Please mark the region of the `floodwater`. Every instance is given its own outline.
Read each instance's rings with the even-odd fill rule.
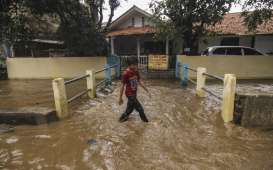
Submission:
[[[171,80],[148,80],[147,84],[152,94],[151,100],[141,89],[139,93],[139,99],[143,105],[150,122],[142,123],[137,113],[133,113],[129,121],[121,124],[117,121],[125,106],[118,106],[117,101],[119,89],[108,95],[100,94],[98,99],[92,100],[85,98],[74,104],[71,110],[72,116],[68,119],[47,125],[35,126],[17,126],[14,132],[0,134],[0,169],[13,170],[37,170],[41,169],[60,170],[132,170],[136,169],[151,170],[170,170],[191,169],[195,170],[230,169],[259,169],[269,170],[273,169],[273,131],[269,129],[248,129],[232,124],[224,124],[221,119],[220,112],[220,103],[211,96],[201,99],[195,96],[193,88],[183,89],[179,86],[179,82]],[[35,86],[28,81],[9,81],[0,83],[0,106],[5,108],[30,105],[39,105],[52,107],[52,98],[50,81],[35,81]],[[272,84],[260,85],[270,91]],[[219,85],[210,85],[210,88],[217,88]],[[79,86],[75,86],[74,89],[80,90]],[[30,91],[25,89],[32,87]],[[10,96],[5,98],[2,96]]]

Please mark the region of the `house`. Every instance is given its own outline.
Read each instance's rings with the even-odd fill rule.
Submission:
[[[154,54],[163,54],[170,55],[170,42],[167,38],[165,41],[154,41],[153,37],[155,32],[155,26],[153,22],[149,18],[153,15],[141,9],[136,6],[134,6],[118,18],[111,23],[109,34],[108,32],[107,36],[110,40],[111,48],[111,54],[116,54],[122,56],[134,55],[140,57],[141,55]]]
[[[111,43],[111,53],[121,56],[128,56],[132,55],[140,57],[141,56],[146,56],[150,54],[155,54],[176,55],[172,41],[167,39],[164,41],[155,41],[153,37],[156,31],[154,23],[150,20],[151,14],[135,6],[134,6],[111,23],[109,34],[108,32],[107,36]],[[200,40],[199,45],[199,52],[205,49],[209,46],[230,45],[241,45],[255,48],[264,53],[273,54],[273,20],[258,26],[258,27],[255,33],[248,32],[247,27],[244,25],[243,18],[240,13],[228,13],[221,22],[212,27],[208,28],[210,31],[215,33],[214,36],[208,36]],[[181,46],[180,54],[183,51]]]
[[[199,46],[199,51],[206,48],[208,46],[220,45],[224,45],[245,46],[254,48],[260,51],[261,52],[269,54],[273,54],[273,19],[269,21],[258,26],[255,32],[256,33],[249,32],[247,28],[244,24],[244,18],[242,17],[240,12],[236,13],[230,13],[224,16],[224,19],[220,22],[214,26],[209,28],[210,30],[211,31],[216,33],[216,36],[206,37],[207,41],[207,43],[202,43],[204,42],[200,41]]]

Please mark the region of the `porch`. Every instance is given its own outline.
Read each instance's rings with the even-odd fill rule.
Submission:
[[[111,54],[115,54],[121,56],[136,56],[138,57],[143,56],[147,56],[150,54],[166,55],[170,55],[172,51],[171,45],[171,42],[167,39],[164,41],[155,41],[153,37],[155,35],[153,34],[144,34],[142,35],[136,35],[118,36],[114,36],[110,37],[111,43]]]
[[[155,41],[153,37],[155,35],[153,34],[141,34],[139,35],[122,35],[114,36],[110,37],[111,50],[111,54],[114,55],[120,56],[121,60],[121,65],[124,67],[128,66],[127,65],[127,58],[130,57],[134,56],[138,57],[139,63],[139,70],[143,73],[148,73],[149,71],[149,75],[154,74],[161,75],[165,74],[169,75],[165,77],[169,77],[174,74],[175,62],[176,58],[175,55],[172,55],[172,43],[173,42],[168,39],[167,39],[163,41]],[[169,59],[168,60],[167,69],[163,70],[150,69],[148,65],[149,65],[149,57],[153,57],[154,56],[164,56]],[[169,72],[168,74],[166,73]],[[160,76],[155,76],[158,77]]]

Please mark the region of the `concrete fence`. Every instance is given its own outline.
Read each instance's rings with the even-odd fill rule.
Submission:
[[[116,80],[120,77],[120,65],[121,64],[117,63],[111,66],[107,64],[106,64],[104,68],[96,71],[92,69],[90,70],[86,70],[86,73],[78,77],[65,81],[64,78],[57,78],[52,81],[52,83],[54,98],[55,105],[57,116],[59,119],[63,119],[69,117],[68,104],[74,101],[87,93],[90,98],[95,98],[96,96],[96,91],[98,87],[104,85],[105,87],[112,84],[112,80],[113,76],[111,75],[115,75]],[[86,89],[79,93],[68,99],[67,97],[66,90],[66,85],[68,85],[84,79],[86,79]],[[102,73],[104,73],[104,80],[97,82],[96,78],[98,77],[96,76]],[[115,70],[114,74],[112,73],[111,69]]]
[[[223,75],[227,73],[235,74],[238,79],[273,79],[273,56],[189,56],[179,55],[178,57],[177,55],[177,59],[180,63],[187,64],[193,68],[202,67],[206,68],[208,72],[212,73],[216,73],[219,75]],[[190,73],[190,78],[196,78],[196,74]]]
[[[60,57],[56,58],[7,58],[7,64],[8,78],[11,79],[48,79],[61,77],[66,79],[69,78],[73,78],[85,74],[86,70],[92,69],[97,70],[104,67],[107,62],[106,57]],[[102,73],[96,76],[99,78],[104,78],[104,74]]]
[[[224,74],[224,77],[222,77],[208,73],[206,68],[202,67],[197,67],[197,69],[193,68],[190,68],[188,64],[182,64],[179,62],[177,62],[177,77],[181,79],[181,82],[182,86],[187,86],[189,81],[190,82],[197,86],[196,87],[196,95],[200,97],[205,97],[207,93],[213,96],[217,99],[221,101],[222,105],[221,114],[224,122],[227,123],[233,121],[235,103],[236,87],[236,76],[233,74]],[[223,84],[223,97],[221,97],[216,94],[210,90],[206,88],[206,79],[207,77],[216,79],[217,80],[222,82]],[[189,77],[189,73],[193,73],[191,74],[196,76],[195,77],[196,81],[194,81]]]

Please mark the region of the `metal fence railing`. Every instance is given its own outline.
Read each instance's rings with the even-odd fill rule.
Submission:
[[[187,87],[189,82],[195,85],[196,87],[196,92],[197,96],[201,97],[205,97],[206,92],[207,93],[222,102],[222,115],[224,122],[229,122],[233,120],[234,108],[235,104],[236,86],[236,79],[235,75],[231,74],[227,74],[226,73],[224,77],[222,77],[212,74],[207,73],[207,69],[202,67],[198,67],[197,69],[191,68],[190,68],[188,64],[182,64],[179,62],[177,62],[176,69],[176,76],[181,79],[181,82],[182,86]],[[213,79],[215,79],[222,82],[224,87],[223,90],[223,95],[222,97],[206,87],[206,79],[207,77]],[[190,78],[190,76],[189,71],[190,71],[196,74],[196,76],[195,77],[192,73]],[[191,77],[195,78],[196,78],[196,81],[192,80],[191,78]]]
[[[147,71],[148,65],[148,56],[146,55],[142,55],[138,57],[138,69],[141,71],[145,71],[143,72]],[[128,59],[128,58],[132,57],[136,57],[138,56],[133,56],[133,55],[131,56],[120,56],[120,62],[122,71],[127,67]]]
[[[200,88],[205,92],[206,92],[212,96],[219,100],[222,100],[223,98],[215,93],[211,90],[204,86]],[[206,76],[210,78],[218,80],[223,82],[224,80],[225,79],[219,76],[215,75],[214,75],[204,72],[201,73],[203,74],[201,75]],[[197,82],[196,82],[193,80],[189,78],[190,77],[186,75],[186,76],[184,76],[182,80],[184,86],[185,85],[186,85],[188,81],[197,86]],[[196,73],[198,73],[198,69],[194,69],[189,67],[186,65],[183,66],[184,71],[183,71],[184,73],[186,69]],[[200,70],[207,70],[204,68],[202,69]],[[187,77],[188,77],[188,79],[187,81],[186,78]]]
[[[63,118],[67,117],[69,113],[68,110],[68,104],[74,101],[87,93],[90,98],[95,98],[96,96],[96,89],[100,86],[104,84],[104,85],[108,85],[112,83],[112,79],[113,75],[118,79],[120,76],[120,63],[109,66],[111,65],[106,64],[104,68],[100,70],[96,71],[92,70],[87,70],[85,75],[80,76],[66,81],[64,81],[64,78],[60,78],[54,79],[52,83],[53,87],[54,96],[55,104],[57,115],[59,118]],[[86,79],[87,83],[87,88],[68,99],[67,100],[66,90],[66,86],[73,83],[77,82],[84,79]],[[103,72],[104,72],[104,79],[96,84],[96,75]],[[112,69],[114,68],[115,70],[115,74],[112,74]]]

